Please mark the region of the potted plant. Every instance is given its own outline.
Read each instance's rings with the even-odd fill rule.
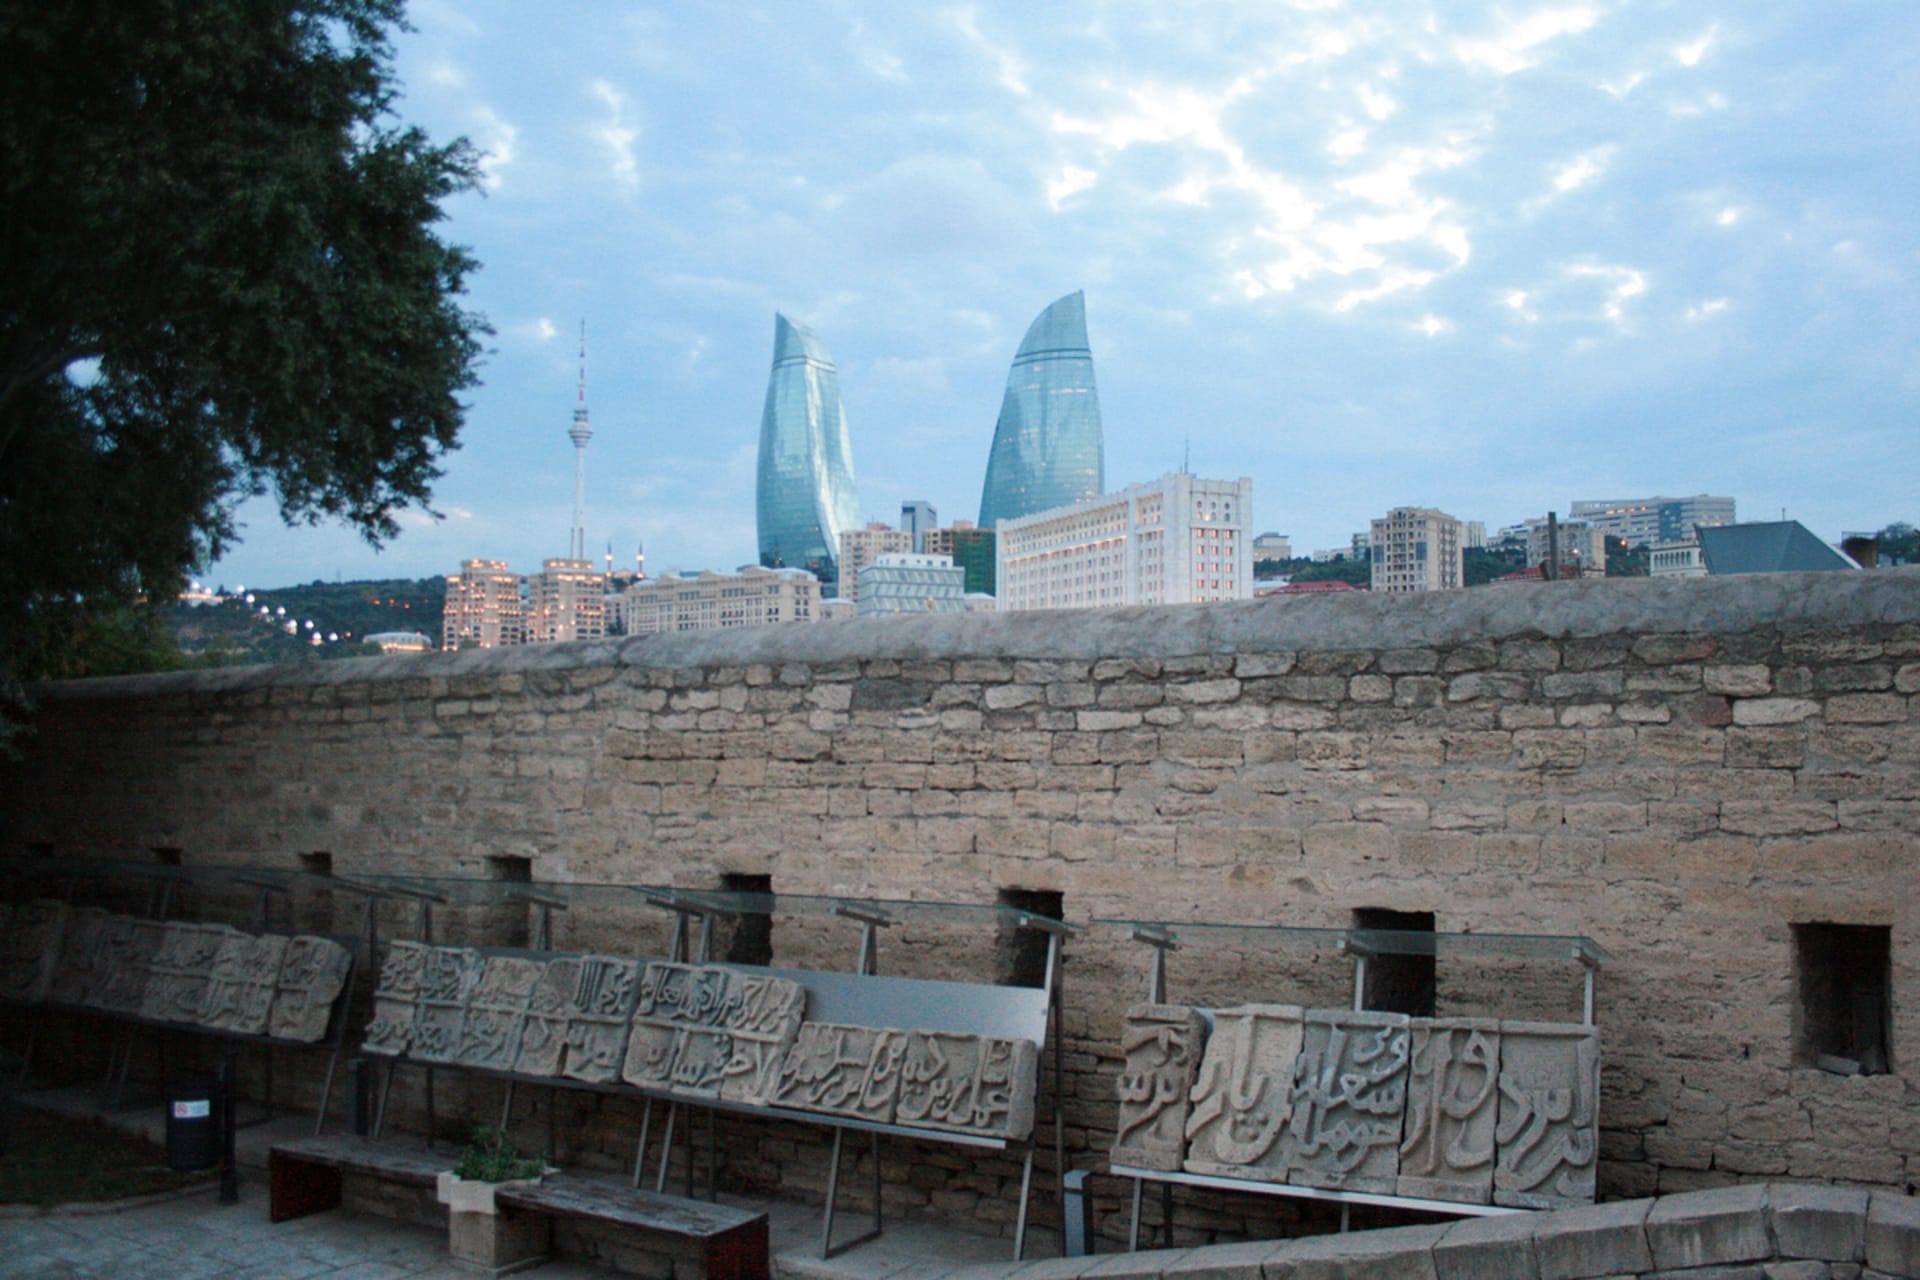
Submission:
[[[541,1160],[521,1155],[504,1133],[479,1123],[453,1169],[438,1174],[437,1196],[449,1209],[449,1249],[457,1263],[485,1274],[500,1275],[534,1264],[548,1256],[550,1243],[549,1220],[543,1214],[499,1212],[494,1195],[501,1186],[538,1181],[549,1169]]]

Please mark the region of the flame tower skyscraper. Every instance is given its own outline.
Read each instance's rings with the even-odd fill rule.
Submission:
[[[848,428],[839,394],[836,368],[824,344],[808,329],[776,313],[774,352],[761,426],[757,478],[757,520],[760,563],[767,568],[805,568],[821,580],[824,596],[836,594],[840,533],[857,526],[857,502]]]
[[[1083,292],[1075,292],[1053,302],[1031,323],[1010,369],[984,482],[979,526],[991,530],[1000,522],[1083,501],[1104,493],[1102,424],[1087,333]]]

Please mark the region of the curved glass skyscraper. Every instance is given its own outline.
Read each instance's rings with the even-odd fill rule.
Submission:
[[[1016,354],[1006,386],[985,479],[979,525],[990,530],[1000,522],[1096,497],[1104,491],[1102,428],[1090,348],[1087,338],[1083,292],[1075,292],[1054,302],[1034,320]]]
[[[760,564],[768,568],[786,567],[808,569],[821,579],[826,596],[835,594],[839,534],[857,524],[857,504],[848,430],[839,395],[837,372],[827,349],[810,330],[776,313],[773,360],[762,419],[757,478],[757,520]]]

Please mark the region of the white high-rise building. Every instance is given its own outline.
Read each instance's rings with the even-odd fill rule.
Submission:
[[[996,597],[1001,611],[1203,602],[1252,598],[1251,479],[1209,480],[1180,472],[1115,493],[999,523],[996,553]]]
[[[876,562],[882,555],[914,552],[916,539],[913,531],[893,529],[881,522],[872,522],[862,529],[848,529],[841,532],[838,539],[839,579],[839,598],[857,602],[861,569]]]
[[[527,578],[526,643],[547,643],[599,639],[606,635],[605,579],[588,559],[550,559],[543,562],[542,571]]]
[[[1696,525],[1720,526],[1736,523],[1735,498],[1702,494],[1683,498],[1659,497],[1617,500],[1576,500],[1571,504],[1570,517],[1598,528],[1604,535],[1619,537],[1630,547],[1683,541],[1692,536]]]
[[[522,579],[503,561],[472,559],[463,561],[459,574],[448,576],[443,616],[443,647],[449,651],[469,647],[496,647],[521,644],[525,637]]]
[[[1402,593],[1460,588],[1464,583],[1462,522],[1437,510],[1407,507],[1392,509],[1387,516],[1370,522],[1371,588],[1376,591]]]

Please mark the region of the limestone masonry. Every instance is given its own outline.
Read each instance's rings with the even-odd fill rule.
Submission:
[[[1920,1057],[1917,835],[1920,831],[1920,569],[1693,580],[1590,580],[1395,597],[1367,594],[1152,609],[903,618],[84,682],[46,687],[24,760],[0,767],[0,838],[8,855],[92,856],[291,868],[324,851],[337,875],[392,871],[484,878],[498,856],[529,858],[534,880],[720,887],[725,876],[770,876],[773,892],[994,904],[1002,893],[1058,893],[1067,920],[1087,928],[1066,944],[1064,1100],[1069,1164],[1100,1169],[1115,1138],[1126,1011],[1148,999],[1147,951],[1106,918],[1350,927],[1359,909],[1431,913],[1439,931],[1590,935],[1616,957],[1599,975],[1601,1199],[1781,1177],[1903,1190],[1920,1181]],[[1171,955],[1164,1021],[1184,1027],[1182,1006],[1342,1006],[1350,997],[1347,960],[1305,951],[1186,947]],[[1440,961],[1437,1016],[1578,1022],[1579,965]],[[937,1158],[898,1185],[904,1208],[999,1219],[1011,1211],[1001,1165]],[[998,940],[884,936],[881,972],[994,981]],[[569,951],[664,957],[658,916],[636,901],[632,914],[565,913],[554,944]],[[817,921],[775,921],[773,964],[845,969],[849,944]],[[481,910],[443,912],[435,943],[474,946],[505,941]],[[795,1143],[748,1139],[732,1158],[773,1169],[809,1165]],[[1846,1062],[1828,1035],[1882,1036]],[[1845,959],[1859,939],[1885,972]]]

